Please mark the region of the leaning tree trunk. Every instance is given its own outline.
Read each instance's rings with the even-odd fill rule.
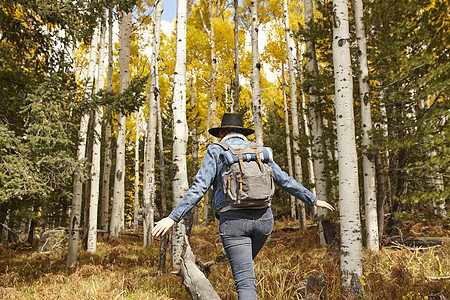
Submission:
[[[366,234],[367,240],[367,248],[375,251],[379,250],[378,226],[377,211],[376,187],[375,178],[375,155],[372,154],[370,148],[372,144],[372,136],[371,138],[372,124],[371,107],[369,85],[369,74],[367,60],[367,45],[364,25],[363,20],[363,5],[362,0],[354,0],[354,10],[356,30],[356,35],[359,51],[358,59],[360,72],[358,76],[360,92],[361,112],[361,125],[363,133],[362,137],[363,153],[363,170],[365,213]]]
[[[68,250],[66,260],[66,271],[69,272],[76,268],[77,255],[80,238],[79,234],[80,230],[83,185],[81,175],[82,171],[81,166],[78,166],[74,173],[73,186],[73,193],[71,213],[69,221],[69,233]],[[94,87],[94,73],[97,57],[98,35],[98,28],[96,28],[92,36],[89,60],[87,75],[87,80],[85,92],[87,98],[89,97]],[[81,117],[76,160],[81,163],[85,157],[87,135],[87,131],[89,122],[89,112],[84,112]]]
[[[103,110],[103,106],[98,106],[95,111],[94,124],[93,148],[92,155],[91,178],[90,200],[89,209],[89,227],[87,242],[87,250],[90,252],[96,252],[97,234],[98,206],[100,195],[100,178],[101,156],[101,138],[102,130]],[[105,56],[105,42],[106,24],[103,20],[101,23],[101,29],[99,49],[98,70],[98,76],[96,90],[98,92],[104,88],[104,82],[105,64],[104,60]]]
[[[118,117],[117,139],[116,160],[113,202],[110,229],[111,236],[117,238],[122,227],[124,227],[124,212],[125,190],[125,156],[126,114],[122,112],[119,112]],[[131,23],[132,13],[121,12],[121,15],[119,29],[120,32],[119,37],[120,41],[119,56],[120,82],[120,91],[121,93],[127,89],[129,85],[130,50],[131,40]]]
[[[293,144],[295,173],[295,177],[298,182],[303,182],[302,166],[301,161],[299,139],[300,135],[298,114],[297,91],[297,87],[295,79],[294,69],[293,46],[294,48],[293,35],[290,29],[287,0],[283,0],[283,5],[284,23],[287,54],[288,68],[290,92],[292,117]],[[306,215],[305,204],[297,199],[298,215],[300,228],[306,227]]]
[[[102,188],[100,214],[100,229],[104,230],[108,230],[109,224],[109,191],[110,185],[111,163],[112,159],[111,142],[111,124],[109,118],[105,123],[105,137],[104,160],[102,180]],[[112,8],[109,8],[108,17],[108,66],[107,85],[106,90],[110,93],[113,89],[113,19]]]
[[[326,173],[324,159],[325,144],[323,138],[323,119],[318,96],[310,89],[309,93],[310,101],[310,107],[309,111],[310,117],[310,124],[312,128],[313,146],[314,168],[314,172],[316,187],[316,195],[318,199],[326,201],[327,200],[326,185]],[[306,41],[307,63],[307,71],[314,75],[317,75],[318,70],[316,54],[314,42],[311,38]],[[314,21],[313,7],[312,0],[304,0],[305,30],[310,31]],[[319,221],[319,230],[320,244],[325,245],[326,243],[324,235],[322,221]],[[319,215],[324,215],[326,211],[322,208],[317,209]]]
[[[186,163],[187,133],[186,106],[186,52],[187,0],[178,0],[177,5],[176,56],[174,80],[174,90],[172,107],[173,111],[173,164],[172,168],[174,175],[172,179],[173,197],[173,206],[177,205],[188,190],[187,168]],[[173,230],[171,246],[172,258],[172,264],[174,268],[179,268],[181,261],[182,248],[186,232],[186,226],[184,220],[174,225]]]
[[[358,166],[356,148],[353,102],[352,68],[351,67],[349,25],[347,0],[333,0],[333,58],[335,85],[336,118],[339,174],[339,198],[341,233],[341,287],[355,297],[360,297],[363,293],[361,281],[362,271],[362,254],[361,231],[359,208]]]
[[[258,42],[258,31],[259,29],[258,12],[257,8],[258,4],[258,0],[251,0],[251,34],[252,56],[251,81],[252,94],[251,97],[251,106],[253,117],[255,132],[255,141],[259,144],[263,145],[263,130],[261,110],[261,103],[260,80],[260,69],[261,67],[259,59]]]
[[[284,64],[282,64],[282,84],[283,100],[284,112],[285,122],[286,142],[287,152],[288,172],[289,176],[293,176],[292,156],[291,149],[290,135],[289,118],[288,108],[286,96],[286,90],[285,85],[286,87],[285,77]],[[296,199],[294,196],[290,195],[291,218],[292,220],[296,220],[297,219],[296,210]]]

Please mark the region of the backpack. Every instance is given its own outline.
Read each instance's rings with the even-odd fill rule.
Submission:
[[[272,153],[270,148],[266,148],[254,143],[250,142],[243,148],[235,148],[224,142],[219,142],[218,144],[228,151],[223,154],[224,166],[221,173],[222,181],[222,189],[229,205],[235,208],[263,208],[267,207],[274,193],[275,189],[272,169],[267,163],[272,161]]]

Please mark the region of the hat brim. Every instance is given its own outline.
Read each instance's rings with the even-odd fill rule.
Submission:
[[[229,129],[238,133],[240,133],[246,136],[254,133],[255,132],[254,129],[246,128],[235,126],[224,126],[222,127],[217,127],[209,129],[209,133],[215,137],[216,137],[220,138],[219,134],[220,130],[224,130]]]

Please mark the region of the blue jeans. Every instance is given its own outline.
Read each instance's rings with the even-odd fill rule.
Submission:
[[[261,249],[272,231],[274,222],[271,207],[261,209],[256,209],[234,210],[226,211],[220,214],[220,224],[219,231],[226,254],[230,263],[239,299],[246,300],[250,300],[257,299],[254,267],[253,266],[253,260]]]

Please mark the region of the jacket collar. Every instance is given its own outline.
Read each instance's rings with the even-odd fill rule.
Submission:
[[[232,132],[234,133],[230,133],[225,136],[221,141],[225,142],[225,141],[230,139],[233,138],[239,138],[244,140],[247,141],[247,139],[245,135],[238,133]]]

